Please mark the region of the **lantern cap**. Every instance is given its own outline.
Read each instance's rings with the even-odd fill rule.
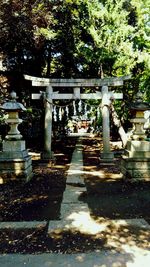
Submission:
[[[146,102],[142,102],[140,103],[133,103],[131,106],[131,110],[139,110],[143,111],[150,110],[150,104]]]
[[[143,95],[142,92],[138,92],[136,96],[135,100],[131,105],[130,109],[132,110],[136,110],[141,111],[139,110],[143,111],[150,110],[150,104],[148,102],[144,102],[142,98]]]
[[[1,109],[9,112],[10,111],[24,111],[27,109],[23,106],[24,105],[16,101],[17,97],[16,92],[12,91],[10,94],[10,100],[1,105],[0,109],[1,107]]]

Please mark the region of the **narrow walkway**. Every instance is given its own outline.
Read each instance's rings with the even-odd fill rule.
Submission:
[[[87,218],[86,216],[84,219],[83,215],[87,213],[89,217],[89,211],[88,206],[87,204],[80,201],[80,197],[86,192],[86,190],[83,178],[83,159],[82,138],[79,138],[72,156],[72,160],[68,172],[66,183],[66,187],[65,191],[63,195],[63,200],[61,204],[61,221],[50,221],[49,226],[48,232],[55,230],[53,229],[74,230],[85,229],[85,221]]]

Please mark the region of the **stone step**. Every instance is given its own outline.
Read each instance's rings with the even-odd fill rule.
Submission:
[[[17,221],[11,222],[13,221],[7,221],[9,222],[3,221],[5,222],[0,222],[0,227],[1,231],[3,229],[11,229],[15,230],[20,229],[30,229],[34,228],[45,227],[47,223],[47,221]]]

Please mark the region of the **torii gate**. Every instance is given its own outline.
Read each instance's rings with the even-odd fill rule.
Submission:
[[[101,110],[102,114],[103,142],[103,152],[101,155],[102,159],[107,162],[113,160],[113,154],[110,150],[110,120],[109,107],[112,98],[115,99],[123,99],[123,93],[116,93],[109,91],[109,87],[122,86],[124,81],[130,79],[130,76],[115,77],[99,79],[60,79],[40,78],[28,75],[24,75],[24,79],[32,81],[32,86],[46,87],[45,98],[47,100],[45,106],[45,129],[44,148],[44,152],[42,155],[42,159],[51,159],[52,157],[51,145],[52,133],[52,108],[53,100],[64,100],[68,99],[72,100],[81,99],[101,99],[102,101]],[[101,87],[101,93],[99,90],[95,93],[80,93],[80,87],[86,88],[84,87]],[[65,93],[53,92],[53,87],[69,87],[73,88],[73,93]],[[41,94],[32,94],[32,99],[41,99]]]

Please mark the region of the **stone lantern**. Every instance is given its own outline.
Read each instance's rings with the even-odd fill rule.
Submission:
[[[6,124],[8,124],[10,128],[10,129],[5,139],[10,140],[18,140],[22,139],[22,135],[20,133],[18,129],[18,125],[23,121],[19,118],[19,113],[20,111],[24,111],[26,110],[24,106],[20,103],[16,101],[17,97],[15,92],[11,92],[10,97],[11,97],[10,101],[3,104],[1,108],[2,109],[6,112],[8,113],[8,118],[6,120]]]
[[[146,121],[145,116],[144,118],[144,113],[145,111],[150,109],[150,107],[149,103],[143,102],[142,103],[141,95],[138,93],[136,100],[131,106],[131,108],[130,108],[133,115],[133,119],[132,117],[131,121],[133,124],[133,129],[131,137],[131,139],[136,140],[145,140],[147,137],[145,133],[144,126],[144,125]]]
[[[25,182],[29,180],[32,176],[32,170],[31,157],[29,156],[25,146],[25,142],[23,138],[18,129],[18,125],[23,121],[19,118],[19,112],[24,111],[26,110],[24,106],[20,103],[16,101],[17,97],[15,92],[10,93],[10,100],[2,105],[1,108],[3,110],[8,114],[8,119],[7,117],[6,122],[10,128],[2,144],[2,150],[0,153],[0,182],[3,183],[10,181],[16,181]]]
[[[144,125],[146,121],[144,117],[144,113],[146,110],[150,110],[150,104],[142,101],[141,96],[142,95],[138,94],[136,100],[131,106],[131,112],[133,116],[134,117],[130,120],[133,124],[132,134],[131,134],[130,138],[127,142],[127,144],[125,152],[123,156],[122,157],[121,168],[123,175],[125,179],[129,179],[133,181],[146,180],[150,180],[150,143],[148,140],[147,142],[147,137],[144,129]]]

